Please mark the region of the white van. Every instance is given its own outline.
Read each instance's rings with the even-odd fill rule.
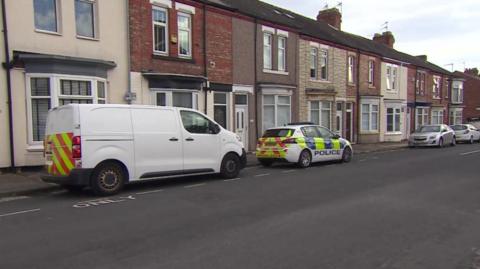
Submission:
[[[71,190],[80,189],[89,185],[96,195],[111,195],[121,190],[124,184],[131,182],[180,176],[219,173],[226,178],[238,177],[239,171],[246,165],[246,154],[238,135],[224,129],[202,113],[185,108],[129,105],[71,104],[51,109],[48,115],[45,140],[45,154],[48,176],[42,177],[44,181],[59,184]]]

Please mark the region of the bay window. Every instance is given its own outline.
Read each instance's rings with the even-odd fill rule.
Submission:
[[[391,107],[387,107],[387,133],[389,132],[391,133],[396,132],[400,132],[401,128],[400,129],[401,121],[401,108]]]
[[[377,104],[362,104],[361,107],[361,130],[369,132],[378,131],[378,121],[379,105]]]
[[[289,123],[291,118],[291,100],[290,96],[272,95],[263,95],[263,130],[274,127],[278,126],[282,126]]]
[[[428,124],[428,108],[416,108],[416,119],[415,124],[416,130],[419,126]]]
[[[53,75],[48,75],[43,74],[39,75],[27,75],[27,110],[29,131],[28,138],[29,144],[37,144],[44,139],[46,120],[49,108],[70,104],[81,104],[106,103],[107,97],[106,80],[99,78],[89,78],[73,76]]]
[[[179,56],[181,57],[185,57],[190,58],[192,55],[192,44],[191,19],[191,15],[189,14],[179,12],[177,16],[178,30],[178,42]]]
[[[168,14],[166,9],[155,6],[153,6],[152,10],[153,32],[153,49],[155,53],[168,54]]]
[[[439,110],[438,109],[436,110],[432,110],[431,113],[431,124],[443,124],[444,120],[444,113],[443,109]]]
[[[311,101],[309,102],[310,106],[310,110],[309,113],[310,117],[310,121],[316,124],[330,129],[331,127],[331,118],[332,102],[326,101]]]
[[[449,120],[451,125],[462,124],[463,122],[463,118],[462,120],[463,114],[463,112],[461,108],[455,108],[450,110],[450,118]]]
[[[272,43],[273,35],[270,33],[264,33],[263,42],[263,55],[264,69],[272,70]]]
[[[195,91],[181,90],[163,89],[159,90],[155,89],[152,89],[153,95],[153,101],[155,105],[160,106],[170,106],[197,109],[198,105],[198,93]]]

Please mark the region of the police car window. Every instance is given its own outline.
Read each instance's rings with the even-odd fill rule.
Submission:
[[[294,130],[290,129],[269,129],[271,130],[266,130],[263,136],[264,137],[290,137],[294,132]]]
[[[200,114],[190,111],[182,111],[180,112],[181,116],[183,125],[186,130],[191,133],[202,134],[211,134],[212,132],[211,128],[209,127],[213,125],[213,123],[212,122]]]
[[[330,139],[335,135],[332,132],[327,129],[323,127],[317,127],[319,134],[320,132],[320,137],[324,138],[325,139]]]
[[[319,137],[319,134],[316,128],[312,126],[302,127],[302,131],[305,137]]]

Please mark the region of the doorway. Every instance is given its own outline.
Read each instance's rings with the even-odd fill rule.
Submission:
[[[346,112],[345,131],[345,138],[351,142],[353,142],[353,104],[351,103],[346,103]]]
[[[336,123],[335,127],[335,131],[338,135],[343,136],[343,103],[341,102],[337,102],[336,105],[336,115],[335,119]]]
[[[235,97],[235,133],[239,136],[241,141],[244,145],[244,149],[248,149],[248,98],[247,94],[236,94]]]

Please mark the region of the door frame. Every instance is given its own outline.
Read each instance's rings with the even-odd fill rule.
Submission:
[[[248,93],[244,92],[238,92],[234,93],[233,101],[234,105],[234,131],[236,134],[237,126],[237,108],[239,108],[243,109],[245,113],[244,116],[244,131],[245,141],[242,141],[243,144],[245,149],[248,149],[249,133],[249,105],[248,107],[249,102]],[[244,95],[246,98],[246,104],[238,105],[235,102],[235,96],[238,95]]]
[[[354,108],[354,103],[352,102],[346,102],[345,105],[345,120],[349,119],[347,115],[350,114],[350,124],[349,122],[350,137],[347,137],[347,133],[345,133],[346,139],[349,141],[353,143],[354,129],[353,131],[354,112],[353,114]],[[350,109],[347,108],[348,105],[350,105]],[[345,125],[349,124],[348,123],[347,121]]]

